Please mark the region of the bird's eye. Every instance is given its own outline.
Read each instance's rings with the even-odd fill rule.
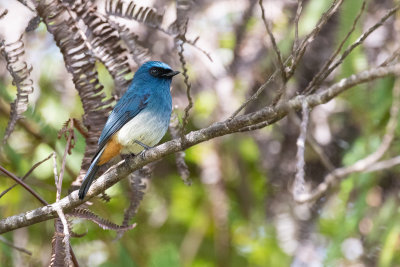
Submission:
[[[157,77],[159,74],[159,70],[156,68],[154,67],[149,70],[151,71],[149,71],[152,76]]]

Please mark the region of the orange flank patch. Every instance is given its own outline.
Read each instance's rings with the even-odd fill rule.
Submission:
[[[122,147],[115,139],[117,138],[112,137],[108,142],[106,145],[105,149],[99,160],[98,165],[102,165],[106,163],[114,157],[118,155],[120,152]]]

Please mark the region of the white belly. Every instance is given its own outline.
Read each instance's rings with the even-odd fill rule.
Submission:
[[[117,134],[117,140],[123,147],[121,151],[122,154],[127,154],[132,153],[136,155],[141,152],[144,148],[140,145],[134,142],[136,140],[150,147],[154,146],[161,140],[168,128],[169,118],[160,118],[160,115],[153,112],[146,110],[143,110],[120,129]]]

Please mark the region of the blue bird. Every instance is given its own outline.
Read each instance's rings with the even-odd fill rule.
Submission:
[[[84,198],[88,191],[100,166],[106,163],[119,154],[132,154],[137,155],[142,151],[157,144],[165,134],[169,125],[172,108],[172,100],[170,92],[170,88],[172,77],[178,74],[178,71],[173,71],[169,65],[159,61],[148,61],[141,66],[136,72],[132,81],[126,92],[117,103],[110,115],[103,129],[98,142],[98,149],[84,178],[78,194],[80,199]]]

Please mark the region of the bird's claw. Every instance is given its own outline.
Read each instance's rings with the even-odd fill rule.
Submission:
[[[143,160],[144,160],[147,149],[143,149],[145,150],[142,150],[138,156]]]
[[[151,148],[153,148],[137,140],[134,141],[134,142],[139,145],[143,147],[145,149],[143,150],[147,150]]]

